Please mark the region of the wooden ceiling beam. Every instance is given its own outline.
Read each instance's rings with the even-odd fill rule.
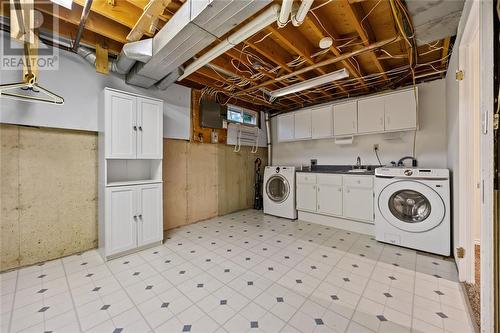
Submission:
[[[362,73],[351,63],[349,59],[341,60],[342,65],[346,68],[353,77],[357,78],[358,82],[367,90],[369,90],[365,82],[362,77]],[[320,39],[326,37],[321,29],[316,22],[310,19],[307,15],[304,24]],[[335,43],[329,49],[331,53],[338,57],[342,55],[342,53]],[[327,32],[335,39],[339,39],[339,36],[330,28]]]
[[[364,21],[364,25],[362,25],[362,21],[365,16],[358,4],[352,3],[348,0],[344,0],[346,4],[348,15],[356,30],[362,40],[363,45],[366,46],[376,41],[375,36],[367,20]],[[383,74],[384,79],[389,80],[389,79],[385,72],[386,72],[385,68],[375,54],[375,52],[369,52],[368,54],[371,60],[375,65],[380,73],[384,73]]]
[[[263,43],[267,42],[265,40],[259,44],[265,45],[264,47],[256,46],[258,45],[248,40],[247,39],[244,43],[271,61],[278,65],[288,73],[292,73],[293,71],[287,64],[283,57],[277,54],[278,50],[277,48]],[[297,75],[297,78],[302,81],[307,80],[307,78],[302,75]],[[327,96],[331,94],[319,89],[320,93]],[[315,98],[314,96],[310,96],[310,98]]]
[[[304,43],[305,39],[301,39],[297,37],[296,33],[289,31],[286,36],[281,33],[281,31],[271,26],[267,27],[267,31],[271,32],[280,42],[299,56],[303,58],[309,65],[313,65],[315,63],[311,56],[313,50]],[[347,93],[346,89],[336,82],[333,82],[336,88],[337,89],[345,93]],[[323,75],[328,74],[325,70],[321,68],[316,68],[315,70],[318,74]],[[286,28],[280,29],[282,30]]]
[[[127,42],[126,37],[130,29],[98,14],[91,12],[89,15],[84,28],[97,34],[118,42],[124,44]],[[80,19],[80,15],[82,11],[82,7],[76,4],[73,4],[73,9],[69,10],[60,6],[43,3],[35,3],[35,9],[47,14],[54,16],[56,18],[75,25],[79,25]]]
[[[448,37],[444,39],[442,48],[443,47],[441,55],[441,65],[445,65],[447,63],[448,59],[448,55],[450,47],[450,43],[451,37]]]
[[[214,59],[211,63],[223,69],[229,73],[233,76],[236,77],[250,81],[253,86],[257,85],[258,84],[257,80],[251,78],[248,74],[247,69],[244,67],[242,71],[236,73],[235,70],[236,70],[233,66],[228,64],[229,59],[220,57]],[[297,96],[291,95],[285,97],[295,103],[299,102],[299,104],[302,100]]]
[[[368,46],[346,53],[340,55],[333,58],[327,59],[314,65],[308,66],[297,70],[292,73],[275,78],[274,80],[270,80],[259,84],[258,86],[249,89],[254,89],[263,87],[288,78],[293,77],[312,70],[316,67],[321,67],[333,64],[333,63],[342,62],[345,60],[355,56],[383,47],[392,43],[399,42],[402,37],[398,36],[397,37],[389,39],[374,43]],[[245,92],[249,92],[247,88]]]
[[[129,28],[133,28],[138,19],[142,13],[140,9],[135,6],[124,0],[114,0],[114,5],[109,5],[106,1],[102,0],[93,0],[91,11],[99,14],[112,20]],[[83,7],[85,4],[85,0],[73,0],[73,2]]]
[[[50,33],[65,37],[71,39],[75,37],[77,30],[77,26],[71,23],[64,21],[60,20],[56,23],[57,25],[56,31],[54,31],[54,20],[52,16],[45,13],[43,17],[43,23],[40,30]],[[88,45],[95,48],[98,43],[103,42],[106,44],[109,53],[115,55],[120,54],[123,44],[99,35],[94,32],[88,30],[84,30],[81,39],[80,44]]]
[[[135,23],[130,32],[127,36],[127,40],[132,42],[140,40],[144,34],[153,33],[155,32],[155,26],[160,16],[171,1],[172,0],[150,0],[148,4],[147,4],[139,18]]]
[[[219,82],[225,84],[220,78],[216,79],[217,74],[213,73],[212,75],[206,68],[201,68],[194,73],[194,77],[191,79],[204,85],[215,89],[219,91],[223,94],[231,98],[238,99],[250,103],[264,106],[269,108],[270,107],[278,109],[283,109],[276,104],[272,104],[266,101],[262,101],[260,98],[248,96],[236,95],[234,93],[224,90],[224,88],[217,85],[214,83]]]

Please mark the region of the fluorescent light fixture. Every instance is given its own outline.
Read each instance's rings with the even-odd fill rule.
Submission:
[[[72,6],[73,0],[52,0],[50,1],[56,4],[64,7],[71,10],[72,8]]]
[[[298,92],[309,89],[348,77],[349,75],[346,69],[344,67],[343,69],[330,73],[322,75],[318,77],[311,79],[295,84],[285,87],[270,92],[271,100],[273,100],[278,97]]]

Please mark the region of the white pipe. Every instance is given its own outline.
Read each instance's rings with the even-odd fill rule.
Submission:
[[[267,111],[265,114],[265,121],[267,141],[267,146],[268,150],[267,152],[268,156],[268,160],[267,165],[272,165],[272,144],[271,131],[271,127],[269,114]]]
[[[306,16],[310,9],[312,5],[314,0],[302,0],[302,1],[295,15],[292,15],[292,24],[295,26],[300,26],[304,21]]]
[[[272,23],[277,20],[278,14],[280,7],[277,3],[272,5],[253,20],[244,26],[239,30],[232,34],[213,48],[208,51],[192,63],[186,67],[183,75],[179,77],[178,81],[182,80],[225,52],[237,45]]]
[[[279,28],[283,28],[287,23],[292,9],[293,1],[294,0],[282,0],[282,3],[280,13],[277,22],[277,24]]]

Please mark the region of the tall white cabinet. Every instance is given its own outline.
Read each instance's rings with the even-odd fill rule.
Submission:
[[[99,248],[102,256],[107,260],[142,248],[159,244],[163,239],[162,179],[163,135],[163,101],[107,88],[102,92],[99,114],[99,200]]]

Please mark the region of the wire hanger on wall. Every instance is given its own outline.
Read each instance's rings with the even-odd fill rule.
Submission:
[[[31,65],[30,44],[25,41],[24,44],[24,57],[26,69],[26,73],[23,78],[22,82],[4,84],[0,84],[0,97],[4,96],[8,98],[25,101],[46,103],[60,105],[64,105],[64,98],[39,85],[36,75],[33,72]],[[15,6],[16,15],[18,20],[21,35],[26,34],[23,16],[21,8],[19,6]],[[19,2],[14,1],[15,5]],[[36,95],[41,93],[45,95]]]

